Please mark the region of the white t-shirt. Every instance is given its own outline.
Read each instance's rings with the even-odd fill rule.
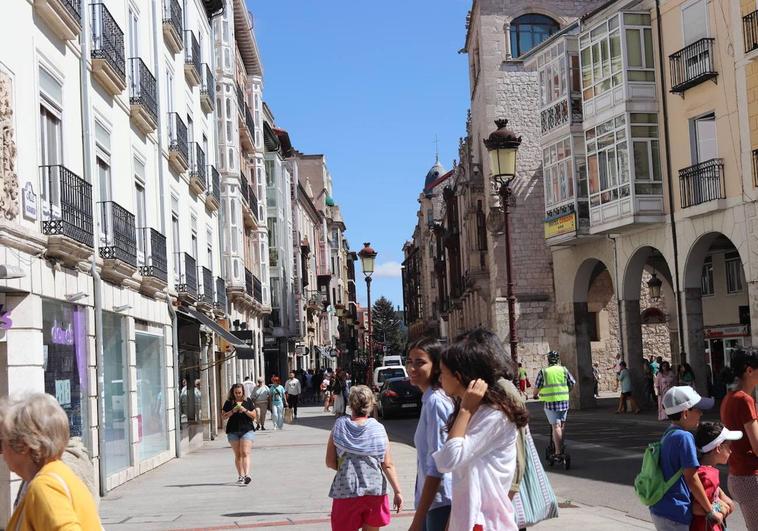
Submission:
[[[486,405],[481,405],[470,420],[464,436],[448,439],[442,448],[433,454],[439,472],[452,472],[452,501],[449,525],[450,531],[471,530],[477,524],[482,525],[485,530],[517,531],[513,507],[508,495],[516,468],[516,445],[517,427],[503,413]]]
[[[252,381],[251,380],[247,380],[243,382],[243,386],[246,398],[250,398],[254,389],[256,384]]]
[[[297,378],[293,378],[286,381],[285,386],[285,390],[286,394],[291,395],[299,395],[301,392],[301,384]]]

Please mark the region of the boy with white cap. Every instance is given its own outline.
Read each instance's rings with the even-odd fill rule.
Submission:
[[[697,469],[697,474],[705,490],[707,497],[712,503],[712,510],[719,513],[723,519],[732,512],[734,503],[720,488],[720,472],[714,466],[726,464],[731,453],[730,441],[742,439],[742,432],[728,430],[719,422],[705,422],[700,424],[695,434],[695,442],[700,453],[700,460],[701,466]],[[722,531],[724,526],[713,523],[703,509],[699,505],[693,504],[693,519],[690,527],[690,531]]]
[[[693,432],[698,426],[703,410],[711,409],[714,405],[714,399],[701,397],[691,386],[676,386],[668,390],[663,397],[662,402],[663,407],[672,424],[662,436],[660,452],[660,468],[666,481],[677,475],[681,476],[658,502],[649,508],[653,522],[658,531],[689,531],[693,515],[692,505],[699,504],[713,523],[720,525],[724,515],[714,510],[697,472],[700,466]]]

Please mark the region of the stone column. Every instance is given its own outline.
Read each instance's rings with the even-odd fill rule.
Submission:
[[[588,325],[589,315],[587,302],[573,302],[573,311],[576,351],[576,360],[567,359],[563,362],[575,375],[578,390],[571,394],[579,400],[578,409],[585,409],[596,405],[593,392],[592,357]],[[575,360],[574,364],[570,363]]]
[[[684,294],[684,308],[685,332],[684,345],[686,349],[686,360],[692,368],[695,375],[696,388],[700,394],[704,394],[707,388],[705,384],[706,380],[706,371],[704,351],[704,340],[702,300],[701,288],[686,288]]]
[[[647,406],[649,401],[645,391],[643,350],[640,300],[621,300],[621,306],[623,323],[621,333],[623,344],[623,357],[627,364],[632,380],[632,386],[633,397],[640,407]]]

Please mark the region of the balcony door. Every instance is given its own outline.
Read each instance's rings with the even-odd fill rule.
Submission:
[[[147,244],[146,240],[149,236],[146,219],[146,202],[144,181],[140,180],[138,175],[135,175],[135,220],[137,228],[137,255],[139,264],[147,265],[146,260]],[[135,161],[135,165],[139,165],[139,161]]]
[[[715,114],[711,113],[693,120],[691,125],[693,136],[693,145],[694,151],[693,156],[693,163],[700,163],[717,158],[718,154],[716,130]]]
[[[53,166],[63,165],[62,112],[62,85],[49,73],[45,69],[39,68],[40,103],[39,164],[42,168],[40,171],[41,181],[39,190],[42,206],[43,219],[49,219],[53,217],[60,217],[60,169]]]
[[[112,197],[110,157],[99,149],[96,158],[96,170],[98,179],[100,210],[100,242],[104,245],[110,245],[113,237],[113,221],[111,209],[112,204],[111,201]]]
[[[708,37],[707,0],[696,0],[685,4],[682,8],[682,18],[683,38],[685,47],[690,45],[704,38]],[[693,79],[709,70],[710,58],[709,48],[703,46],[693,50],[684,57],[686,73],[686,79]]]

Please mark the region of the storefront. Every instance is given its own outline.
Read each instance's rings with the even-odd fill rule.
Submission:
[[[200,383],[202,363],[200,324],[197,320],[180,313],[178,317],[178,339],[180,392],[179,396],[180,406],[180,425],[182,439],[190,441],[202,432],[201,420],[202,416],[202,392]]]
[[[82,437],[89,448],[93,446],[88,429],[91,413],[88,409],[87,337],[85,308],[79,306],[49,299],[42,299],[43,317],[43,360],[45,392],[54,396],[67,414],[69,419],[70,433],[72,437]]]
[[[704,328],[706,362],[710,367],[713,375],[717,376],[723,367],[729,367],[731,356],[736,350],[751,346],[751,342],[750,329],[749,325],[733,325],[731,326],[717,326]]]
[[[135,321],[135,350],[137,402],[136,420],[137,426],[136,442],[138,459],[143,461],[156,456],[169,449],[169,439],[165,391],[167,387],[165,371],[166,363],[165,339],[163,335],[163,327],[153,326],[141,321]]]
[[[105,438],[105,450],[103,458],[106,474],[110,476],[127,468],[132,464],[130,446],[129,423],[130,414],[128,407],[127,391],[129,387],[127,369],[124,318],[118,314],[103,311],[102,327],[103,331],[104,390],[104,426],[101,432],[100,436]]]

